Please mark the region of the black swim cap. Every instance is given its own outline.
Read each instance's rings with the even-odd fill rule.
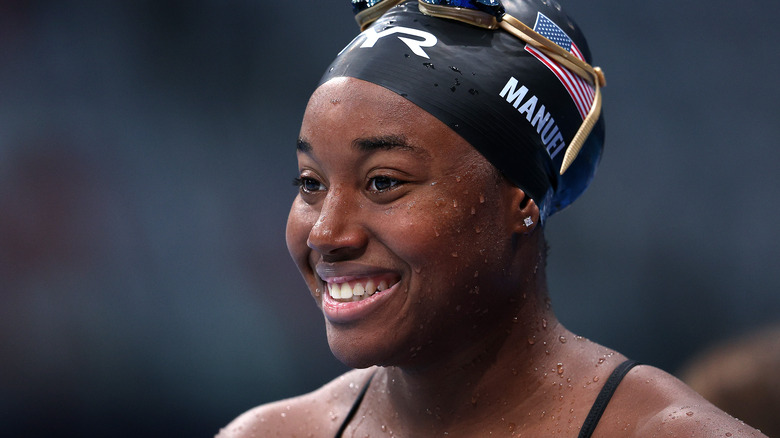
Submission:
[[[409,1],[392,8],[356,38],[340,53],[321,80],[321,84],[335,77],[353,77],[380,85],[404,97],[445,123],[473,146],[513,183],[525,191],[538,205],[543,219],[569,205],[586,189],[593,177],[601,154],[604,136],[604,122],[601,116],[575,159],[563,176],[559,172],[567,146],[579,128],[593,100],[594,89],[583,80],[511,34],[502,30],[490,30],[455,21],[427,16],[420,12],[416,1]],[[553,0],[518,0],[502,2],[509,14],[587,62],[591,61],[590,53],[582,33]]]

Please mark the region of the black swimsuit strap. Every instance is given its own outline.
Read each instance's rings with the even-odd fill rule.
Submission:
[[[618,386],[628,372],[639,363],[632,360],[626,360],[615,368],[603,386],[585,420],[577,438],[589,438],[595,429],[610,400]]]
[[[585,420],[577,438],[590,438],[616,389],[625,376],[631,369],[640,364],[632,360],[626,360],[615,368],[603,386]],[[337,432],[334,438],[341,438],[346,429],[358,410],[373,378],[373,373],[367,380],[353,404]]]
[[[352,419],[358,410],[373,378],[376,373],[372,373],[372,375],[368,378],[345,418],[337,432],[334,438],[341,438],[341,437]]]

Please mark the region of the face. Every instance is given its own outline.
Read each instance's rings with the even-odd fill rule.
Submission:
[[[507,312],[510,286],[517,280],[514,270],[510,198],[517,193],[473,147],[440,121],[403,98],[379,86],[352,78],[338,78],[325,83],[313,94],[305,113],[298,144],[299,192],[292,205],[287,226],[287,245],[324,317],[331,349],[340,360],[353,368],[374,365],[406,365],[439,357],[472,341],[479,342],[480,335],[501,312]]]

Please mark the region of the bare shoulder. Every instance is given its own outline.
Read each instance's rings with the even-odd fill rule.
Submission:
[[[643,365],[632,369],[618,387],[597,431],[602,436],[674,437],[766,437],[761,433],[716,407],[675,377],[655,367]]]
[[[330,437],[334,436],[366,381],[375,370],[371,368],[363,370],[354,370],[346,373],[313,392],[304,395],[259,406],[245,412],[220,431],[217,438],[275,437]]]

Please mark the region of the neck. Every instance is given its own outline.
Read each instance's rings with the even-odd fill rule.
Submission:
[[[542,405],[543,387],[548,374],[555,375],[564,356],[565,341],[573,337],[557,320],[549,305],[546,294],[543,290],[525,297],[507,323],[495,325],[489,333],[482,332],[471,342],[460,345],[449,354],[436,361],[426,360],[426,367],[387,367],[378,375],[377,385],[387,393],[389,414],[403,419],[409,430],[426,431],[431,434],[455,429],[460,418],[474,426],[474,417],[490,421],[500,414],[508,399],[512,399],[511,408],[533,411]],[[525,394],[518,405],[518,394]]]

